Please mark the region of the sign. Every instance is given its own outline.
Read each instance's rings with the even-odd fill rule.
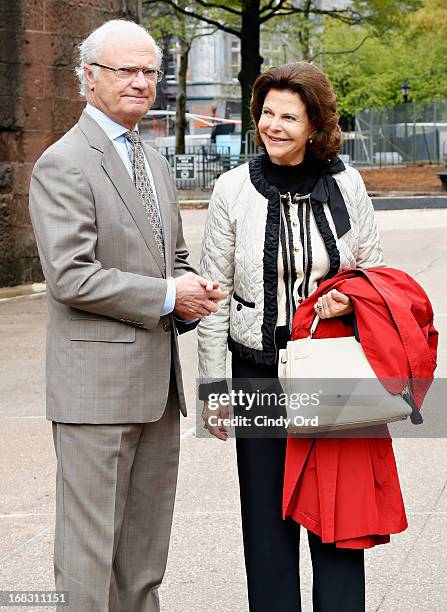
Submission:
[[[175,155],[175,176],[176,180],[196,180],[196,174],[195,155]]]

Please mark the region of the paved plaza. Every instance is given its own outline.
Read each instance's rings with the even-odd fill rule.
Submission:
[[[55,461],[50,424],[45,420],[44,375],[44,354],[46,303],[44,296],[0,300],[0,590],[53,590],[52,557],[54,513]],[[169,561],[160,597],[162,612],[248,612],[240,525],[234,439],[225,443],[195,437],[196,332],[180,337],[190,416],[182,421],[182,446],[179,482]],[[391,543],[366,552],[367,568],[367,612],[444,612],[447,608],[447,445],[444,439],[431,439],[396,439],[394,443],[409,523],[408,531],[392,537]],[[447,210],[378,211],[377,216],[387,263],[410,273],[427,291],[436,312],[435,324],[440,333],[437,376],[447,377]],[[186,236],[195,264],[198,260],[206,210],[184,210],[183,214]],[[303,612],[311,612],[311,581],[310,562],[305,534],[303,529],[301,540]],[[35,608],[4,607],[0,610],[17,611]],[[35,607],[36,611],[55,609],[48,607]]]

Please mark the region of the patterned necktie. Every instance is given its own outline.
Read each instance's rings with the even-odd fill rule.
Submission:
[[[146,171],[144,152],[139,134],[135,131],[127,131],[124,135],[127,140],[132,144],[132,167],[135,186],[140,196],[153,231],[163,264],[163,268],[165,272],[165,259],[163,233],[162,228],[159,211],[150,180]]]

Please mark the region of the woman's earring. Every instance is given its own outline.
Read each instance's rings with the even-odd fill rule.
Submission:
[[[312,144],[313,142],[313,138],[311,138],[313,137],[309,138],[309,143]]]

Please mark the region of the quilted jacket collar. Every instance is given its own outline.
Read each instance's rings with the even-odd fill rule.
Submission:
[[[349,231],[351,226],[347,209],[346,204],[335,179],[333,175],[345,170],[346,168],[342,160],[338,156],[334,159],[321,164],[321,174],[315,185],[310,197],[312,202],[320,204],[328,203],[336,230],[337,236],[339,238]],[[266,178],[264,164],[265,164],[266,154],[262,154],[249,161],[249,171],[251,181],[256,190],[269,200],[277,197],[278,189],[270,184]]]

